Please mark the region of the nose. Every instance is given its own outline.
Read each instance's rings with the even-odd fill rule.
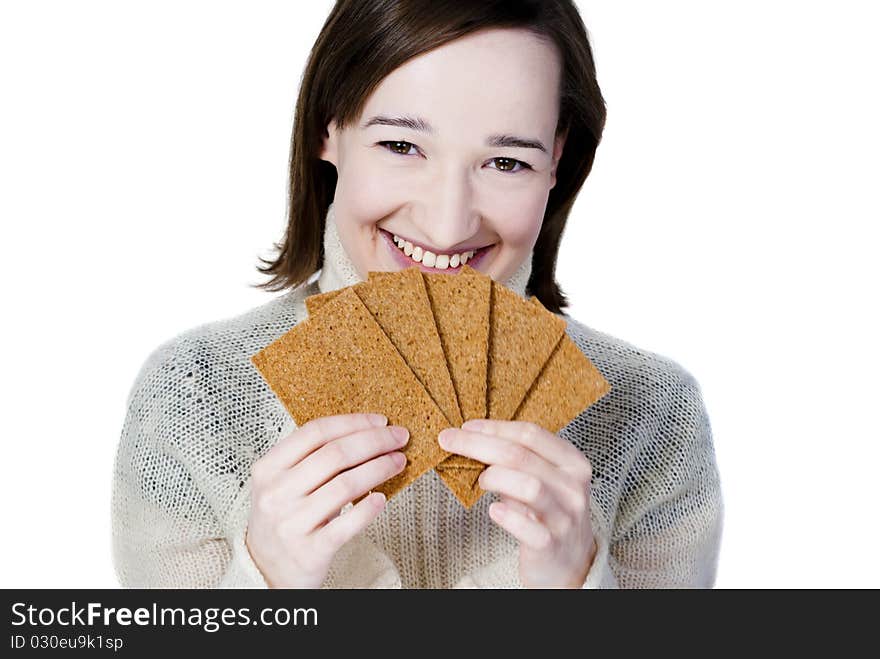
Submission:
[[[475,195],[469,171],[451,167],[439,172],[429,181],[418,221],[419,227],[427,242],[442,252],[452,251],[457,246],[472,242],[480,228],[480,213],[474,202]]]

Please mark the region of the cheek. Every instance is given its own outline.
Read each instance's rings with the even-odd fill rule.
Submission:
[[[547,193],[545,189],[527,194],[510,195],[503,197],[499,197],[493,205],[488,217],[499,219],[494,229],[503,242],[511,246],[531,246],[535,241],[540,231],[547,202]]]
[[[367,230],[398,208],[402,200],[399,186],[389,184],[388,175],[361,157],[360,161],[351,158],[337,181],[334,204],[338,214],[346,216],[351,227],[360,230]]]

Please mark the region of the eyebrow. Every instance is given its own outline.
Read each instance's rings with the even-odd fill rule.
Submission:
[[[433,135],[435,131],[427,121],[421,118],[405,116],[393,117],[382,115],[375,115],[362,124],[361,128],[365,129],[375,125],[391,126],[408,129]],[[537,149],[545,153],[549,152],[540,140],[505,134],[492,134],[486,140],[486,145],[493,147],[512,147]]]

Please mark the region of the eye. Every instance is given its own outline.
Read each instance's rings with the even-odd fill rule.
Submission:
[[[504,157],[492,158],[491,162],[497,163],[495,168],[500,171],[514,173],[532,168],[529,164],[522,161]],[[515,169],[516,165],[520,165],[519,169]]]
[[[401,155],[410,155],[409,153],[410,147],[415,147],[414,144],[404,141],[382,141],[377,143],[392,152]]]

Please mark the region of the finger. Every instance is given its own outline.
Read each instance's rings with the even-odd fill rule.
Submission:
[[[573,522],[571,516],[564,511],[557,509],[554,513],[538,515],[535,510],[515,499],[503,496],[499,500],[505,505],[517,511],[531,519],[540,523],[549,530],[552,536],[557,537],[564,537],[572,527]]]
[[[384,482],[404,469],[407,457],[401,452],[393,452],[378,457],[339,474],[307,497],[303,520],[305,531],[311,531],[321,525],[331,517],[337,515],[342,507]]]
[[[569,442],[543,428],[539,425],[531,422],[488,419],[474,419],[463,424],[461,429],[495,436],[517,442],[528,448],[549,462],[559,467],[570,467],[575,460],[583,458],[583,454]]]
[[[505,497],[501,497],[500,502],[509,507],[519,512],[534,521],[540,521],[535,511],[530,508],[526,505],[516,500]]]
[[[546,519],[561,512],[557,486],[546,481],[532,474],[512,469],[499,465],[491,465],[478,477],[478,484],[482,489],[522,503]]]
[[[551,480],[558,475],[556,466],[522,444],[505,438],[454,428],[446,428],[437,436],[442,448],[451,452],[473,458],[488,465],[499,465],[532,474],[546,480]]]
[[[381,415],[362,414],[358,413],[320,417],[307,422],[279,441],[258,461],[268,473],[274,473],[288,468],[296,464],[319,447],[333,440],[360,430],[387,425],[387,418]]]
[[[519,542],[528,547],[538,551],[546,550],[552,542],[552,537],[548,529],[540,522],[529,517],[519,510],[504,502],[496,501],[489,506],[489,514],[493,521],[513,535]]]
[[[381,512],[385,508],[386,499],[385,495],[379,492],[375,492],[365,497],[344,514],[338,516],[316,532],[320,545],[326,547],[333,553],[337,552],[343,545],[369,525]]]
[[[296,497],[311,493],[340,473],[378,456],[403,447],[408,440],[408,433],[405,428],[386,426],[359,431],[334,440],[320,447],[282,475],[281,487],[289,497]],[[398,437],[391,431],[398,428],[403,433]]]

